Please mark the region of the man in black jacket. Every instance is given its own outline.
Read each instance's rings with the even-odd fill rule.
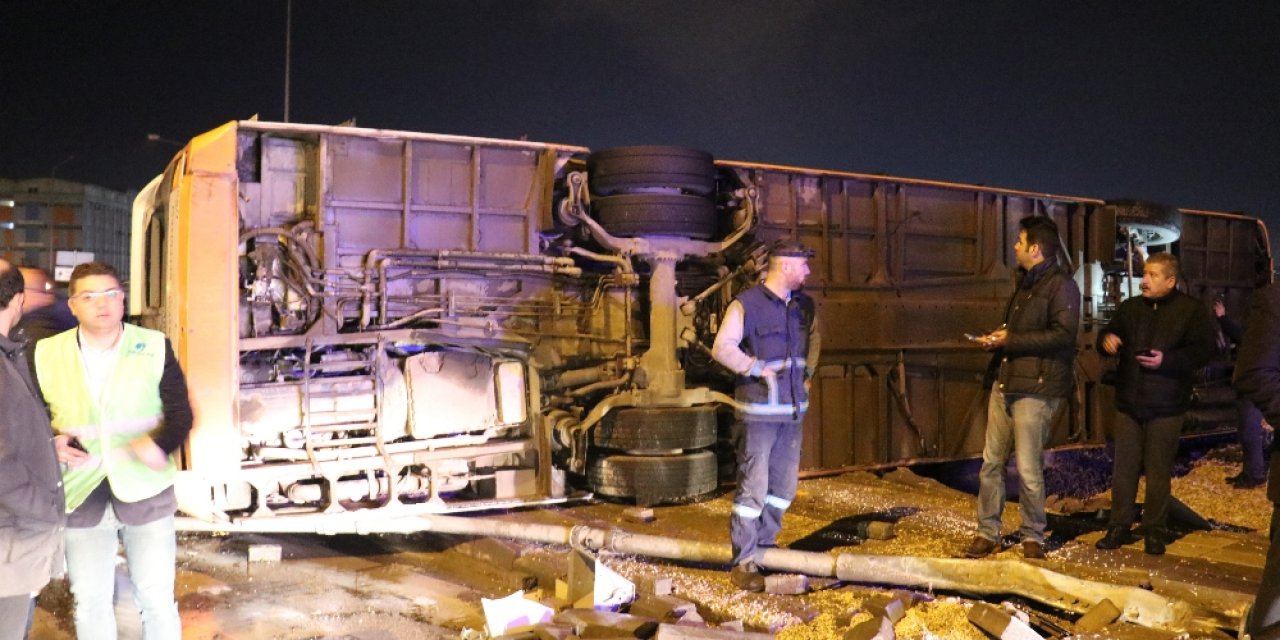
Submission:
[[[1273,284],[1255,291],[1243,338],[1240,344],[1234,377],[1234,385],[1244,396],[1256,405],[1271,424],[1280,424],[1280,288]],[[1255,638],[1280,638],[1280,546],[1276,541],[1280,531],[1280,509],[1275,508],[1280,502],[1280,466],[1276,460],[1276,448],[1273,442],[1267,489],[1268,499],[1274,504],[1270,527],[1270,544],[1258,593],[1245,623],[1245,630]]]
[[[16,267],[0,259],[0,549],[5,550],[0,555],[0,640],[12,640],[24,637],[29,626],[34,596],[50,579],[62,573],[63,532],[66,519],[60,469],[55,455],[49,418],[40,395],[30,378],[23,343],[12,338],[13,330],[21,316],[25,299],[23,279]]]
[[[1151,254],[1144,267],[1140,296],[1123,301],[1106,327],[1098,336],[1098,348],[1103,354],[1120,357],[1115,395],[1117,408],[1112,486],[1112,507],[1106,535],[1095,544],[1098,549],[1114,550],[1129,540],[1129,527],[1133,523],[1138,480],[1145,468],[1146,484],[1142,521],[1145,534],[1144,551],[1155,556],[1165,552],[1165,528],[1169,503],[1171,472],[1186,411],[1189,407],[1194,376],[1212,358],[1216,348],[1216,324],[1206,304],[1175,289],[1180,276],[1178,258],[1168,253]]]
[[[1227,479],[1230,485],[1239,489],[1249,489],[1264,484],[1267,478],[1266,437],[1262,424],[1263,416],[1255,404],[1242,395],[1237,401],[1241,424],[1238,431],[1238,438],[1242,451],[1242,469],[1240,473]],[[1243,341],[1244,328],[1227,315],[1224,302],[1219,299],[1214,301],[1212,309],[1217,321],[1222,337],[1238,347]]]
[[[1007,307],[1004,327],[977,339],[985,348],[995,351],[992,364],[997,373],[990,397],[977,509],[978,528],[964,555],[971,558],[985,557],[999,548],[1001,516],[1005,500],[1005,470],[1009,454],[1014,453],[1019,476],[1022,552],[1025,558],[1044,559],[1045,501],[1042,451],[1063,398],[1072,390],[1081,297],[1075,281],[1057,262],[1060,244],[1056,226],[1050,218],[1028,217],[1021,220],[1019,237],[1014,249],[1020,278]]]

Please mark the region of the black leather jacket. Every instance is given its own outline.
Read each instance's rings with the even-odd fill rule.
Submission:
[[[1174,290],[1162,298],[1151,300],[1141,296],[1130,298],[1121,303],[1108,325],[1098,336],[1098,351],[1105,355],[1102,345],[1107,333],[1118,335],[1123,343],[1117,354],[1120,358],[1117,371],[1116,398],[1117,409],[1139,420],[1180,415],[1190,407],[1192,388],[1197,371],[1212,359],[1217,350],[1217,335],[1216,322],[1209,308],[1200,300]],[[1148,349],[1160,350],[1163,355],[1161,366],[1154,370],[1141,367],[1135,359],[1136,352]]]
[[[29,378],[23,344],[0,334],[0,550],[0,597],[30,594],[40,590],[52,577],[62,572],[62,530],[66,520],[61,473],[52,442],[53,434],[44,404]]]
[[[997,367],[996,384],[1005,394],[1032,394],[1053,397],[1066,397],[1074,387],[1073,369],[1077,348],[1081,298],[1078,287],[1072,278],[1054,261],[1045,261],[1022,274],[1006,310],[1007,339],[1003,347],[996,351],[993,365]]]
[[[1239,345],[1233,380],[1235,388],[1259,408],[1270,424],[1280,425],[1280,285],[1272,284],[1253,292],[1252,302],[1243,337]]]

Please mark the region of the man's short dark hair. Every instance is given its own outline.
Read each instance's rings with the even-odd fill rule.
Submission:
[[[112,276],[117,282],[122,284],[119,276],[116,270],[110,265],[104,262],[95,261],[79,264],[73,270],[69,282],[69,294],[74,295],[77,291],[77,284],[79,280],[93,276]]]
[[[1058,256],[1060,243],[1057,225],[1051,218],[1039,216],[1029,216],[1021,219],[1018,228],[1026,233],[1028,245],[1038,245],[1043,256],[1047,259],[1052,259]]]
[[[1147,258],[1145,264],[1149,265],[1154,264],[1158,264],[1163,265],[1163,270],[1166,276],[1171,276],[1180,280],[1180,262],[1177,256],[1171,253],[1163,252],[1150,254]]]
[[[7,307],[15,295],[24,291],[25,283],[20,271],[16,266],[4,260],[0,260],[0,308]]]

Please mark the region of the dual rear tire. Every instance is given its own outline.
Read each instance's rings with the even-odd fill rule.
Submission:
[[[704,240],[714,237],[718,230],[718,217],[714,199],[716,173],[712,156],[702,151],[668,146],[635,146],[610,149],[594,153],[588,159],[588,171],[594,216],[610,234],[620,237],[631,237],[653,235],[683,237]]]
[[[661,504],[699,497],[715,491],[718,485],[718,464],[715,454],[706,448],[715,444],[717,435],[717,417],[714,405],[684,408],[633,408],[620,410],[609,415],[592,432],[592,453],[588,462],[588,483],[597,494],[614,499],[632,499],[641,504]]]

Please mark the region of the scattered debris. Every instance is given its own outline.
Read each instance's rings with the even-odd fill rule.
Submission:
[[[748,633],[739,629],[720,627],[716,628],[698,627],[690,627],[681,625],[661,624],[658,628],[653,640],[767,640],[773,637],[770,633]]]
[[[1027,622],[1012,614],[1006,609],[979,602],[974,604],[968,614],[968,619],[971,623],[987,632],[1000,640],[1044,640],[1043,636],[1034,631]]]
[[[569,552],[560,552],[558,553],[528,553],[521,555],[514,560],[512,569],[534,576],[538,586],[551,592],[555,589],[557,581],[567,581],[569,561]]]
[[[671,577],[647,575],[641,577],[637,584],[640,592],[660,596],[670,595],[672,592],[672,581]]]
[[[903,590],[899,590],[888,596],[874,596],[868,599],[863,608],[873,616],[885,618],[889,620],[891,624],[895,625],[905,616],[908,609],[915,605],[918,600],[915,593]]]
[[[623,635],[639,638],[650,638],[656,634],[659,623],[652,619],[628,614],[586,609],[573,609],[555,615],[552,619],[555,623],[572,625],[577,635],[584,638],[616,637]]]
[[[1079,632],[1095,632],[1112,623],[1120,617],[1121,611],[1108,599],[1103,599],[1092,607],[1076,621],[1075,626]]]
[[[671,596],[640,595],[630,605],[628,612],[634,615],[639,615],[657,619],[666,622],[675,622],[680,620],[689,613],[696,613],[696,605],[692,602]]]
[[[624,520],[640,523],[648,523],[656,520],[655,512],[653,508],[645,507],[635,507],[626,509],[623,513]]]
[[[555,613],[551,608],[525,598],[523,591],[517,591],[507,596],[497,599],[482,598],[481,603],[488,632],[491,636],[502,635],[513,629],[550,621]]]
[[[720,629],[727,630],[731,630],[739,632],[743,632],[745,628],[742,620],[731,620],[722,623],[717,627]]]
[[[857,530],[859,536],[866,539],[883,540],[889,540],[895,537],[895,527],[893,523],[880,521],[863,521],[858,523]]]
[[[490,565],[495,568],[506,570],[516,569],[516,561],[521,555],[521,547],[513,542],[490,537],[484,537],[458,545],[460,551]]]
[[[843,635],[843,640],[896,640],[896,634],[894,630],[894,622],[882,616],[877,616],[855,625]]]
[[[636,589],[634,584],[603,563],[596,562],[593,595],[593,604],[596,609],[615,611],[623,605],[630,603],[636,598]]]
[[[248,562],[253,563],[257,562],[268,563],[279,563],[282,558],[282,549],[281,545],[275,544],[250,544],[247,549],[247,554]]]
[[[802,574],[772,574],[765,576],[765,593],[780,595],[799,595],[809,591],[809,577]]]

